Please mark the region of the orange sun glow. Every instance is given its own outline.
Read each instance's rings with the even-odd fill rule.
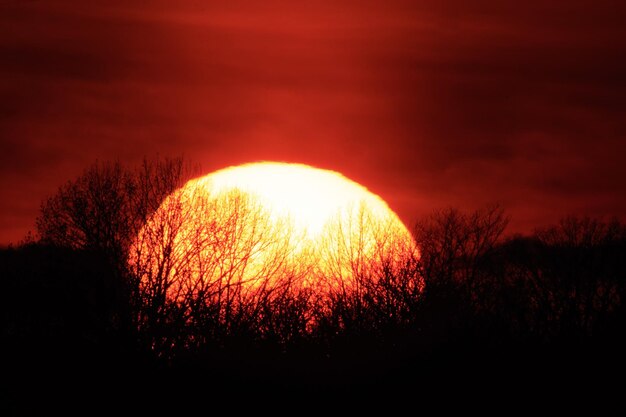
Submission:
[[[131,261],[144,283],[154,286],[155,282],[162,281],[168,297],[174,299],[236,285],[243,288],[306,286],[322,288],[350,285],[365,274],[380,274],[382,269],[402,264],[408,256],[415,256],[416,250],[412,236],[398,217],[381,198],[355,182],[336,172],[298,164],[261,162],[227,168],[187,182],[184,186],[167,197],[141,230],[131,250]]]

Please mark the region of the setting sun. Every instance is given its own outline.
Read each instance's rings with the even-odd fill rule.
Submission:
[[[298,232],[305,233],[311,240],[319,237],[325,226],[339,215],[344,214],[364,203],[369,212],[380,220],[393,221],[395,227],[402,229],[401,223],[383,200],[360,185],[333,171],[318,169],[306,165],[268,162],[262,162],[227,168],[188,183],[186,187],[194,188],[198,185],[216,194],[237,190],[255,196],[263,207],[268,210],[275,219],[290,218]]]
[[[169,297],[176,299],[191,293],[203,292],[211,288],[236,285],[249,289],[267,286],[305,287],[310,286],[320,289],[348,286],[364,275],[373,275],[402,262],[406,256],[416,255],[412,236],[397,216],[381,198],[337,172],[319,169],[300,164],[261,162],[227,168],[190,181],[166,198],[138,235],[131,254],[131,263],[141,267],[143,281],[166,280]]]

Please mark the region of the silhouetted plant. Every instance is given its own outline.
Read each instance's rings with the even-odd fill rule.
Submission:
[[[492,308],[494,290],[500,285],[499,278],[492,275],[491,271],[493,256],[501,240],[508,221],[502,208],[498,206],[492,206],[470,213],[464,213],[456,209],[448,209],[436,212],[429,217],[417,223],[415,230],[415,238],[420,251],[420,263],[425,291],[420,313],[433,323],[425,323],[426,327],[439,326],[445,334],[460,331],[483,331],[485,324],[476,325],[474,330],[469,330],[468,323],[477,323],[478,317],[485,314]]]
[[[543,251],[537,257],[541,273],[531,274],[533,286],[532,299],[544,301],[542,305],[549,313],[542,313],[546,318],[547,331],[562,333],[563,336],[587,337],[593,334],[598,323],[603,321],[624,302],[624,280],[626,276],[626,263],[623,256],[619,254],[620,246],[623,251],[626,240],[626,227],[615,220],[607,223],[596,219],[567,217],[556,226],[538,231],[536,235]]]
[[[586,218],[566,218],[557,225],[528,236],[503,237],[509,219],[497,205],[468,213],[455,209],[440,210],[417,224],[414,234],[416,247],[394,240],[387,224],[378,224],[362,208],[326,231],[324,246],[293,251],[294,243],[300,240],[288,223],[274,223],[262,207],[245,193],[234,192],[212,195],[202,188],[180,189],[190,173],[180,159],[151,162],[146,161],[137,169],[128,169],[119,164],[96,164],[43,203],[37,223],[40,241],[25,246],[67,251],[67,263],[99,265],[98,282],[104,283],[99,296],[107,300],[106,308],[89,304],[103,317],[102,327],[114,333],[130,327],[126,340],[168,361],[218,357],[215,352],[244,352],[267,349],[287,354],[305,346],[321,358],[346,358],[383,352],[390,356],[436,357],[436,352],[467,351],[488,353],[503,346],[584,343],[600,335],[618,345],[616,333],[624,324],[624,302],[626,283],[626,228],[618,221],[605,222]],[[47,285],[43,264],[36,285]],[[45,320],[33,312],[35,321]],[[16,277],[16,269],[5,276]]]
[[[118,162],[95,163],[75,180],[67,182],[57,192],[42,203],[40,213],[36,221],[39,242],[65,248],[96,250],[106,255],[112,260],[118,262],[125,262],[128,249],[144,222],[159,206],[162,200],[184,182],[192,171],[186,167],[182,158],[150,161],[146,158],[138,169],[133,170],[124,166]]]
[[[132,337],[137,327],[137,315],[141,308],[139,284],[135,276],[128,271],[128,252],[138,232],[147,219],[159,206],[162,199],[182,184],[192,171],[179,157],[178,159],[146,160],[136,169],[127,168],[118,162],[108,163],[95,163],[76,179],[65,184],[56,193],[42,203],[40,214],[36,220],[38,239],[42,244],[77,250],[85,250],[98,253],[105,258],[112,272],[109,280],[115,281],[118,327]]]

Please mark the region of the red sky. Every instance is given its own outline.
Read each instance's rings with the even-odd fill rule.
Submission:
[[[207,172],[230,165],[259,160],[277,160],[306,163],[342,172],[382,196],[408,225],[434,209],[449,206],[471,209],[495,202],[502,204],[512,217],[511,231],[524,231],[553,222],[567,213],[626,218],[626,4],[622,0],[438,1],[274,1],[242,2],[106,0],[30,1],[0,0],[0,244],[18,241],[33,226],[41,200],[98,159],[137,162],[144,156],[183,154]]]

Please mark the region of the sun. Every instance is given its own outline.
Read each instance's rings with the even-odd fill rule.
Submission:
[[[353,287],[364,275],[373,276],[406,262],[406,258],[416,256],[415,244],[410,233],[398,217],[381,198],[338,172],[316,168],[307,165],[275,162],[259,162],[226,168],[188,182],[166,198],[140,231],[131,249],[130,262],[140,274],[142,285],[164,288],[169,299],[178,299],[232,288],[247,295],[260,288],[315,288],[319,293],[338,288]]]

